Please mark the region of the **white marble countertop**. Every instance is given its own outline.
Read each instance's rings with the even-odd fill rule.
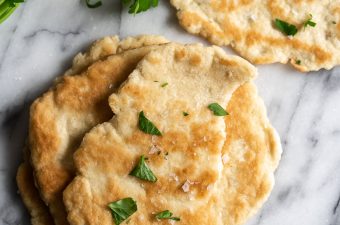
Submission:
[[[128,15],[121,7],[118,1],[104,1],[105,6],[94,10],[88,9],[81,0],[74,1],[66,0],[51,1],[41,0],[29,0],[18,9],[10,19],[0,26],[0,225],[29,224],[29,218],[17,192],[15,177],[17,167],[22,159],[22,151],[27,133],[28,111],[31,102],[48,88],[54,78],[70,66],[70,61],[73,55],[82,50],[92,41],[103,36],[116,34],[122,37],[143,34],[160,34],[171,40],[183,42],[204,41],[188,34],[177,24],[175,13],[167,1],[161,1],[160,7],[136,16]],[[263,208],[247,225],[340,225],[340,73],[340,67],[327,71],[304,74],[295,71],[288,66],[280,65],[259,66],[260,75],[256,82],[268,108],[269,117],[281,136],[284,150],[281,163],[276,173],[276,186],[270,198]]]

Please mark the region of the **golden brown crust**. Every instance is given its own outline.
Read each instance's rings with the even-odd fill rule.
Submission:
[[[252,62],[258,64],[265,64],[278,62],[283,63],[289,62],[296,68],[301,71],[311,71],[318,70],[322,68],[330,69],[340,63],[340,54],[338,50],[340,46],[339,30],[340,28],[340,13],[338,9],[339,0],[333,1],[326,1],[304,0],[298,1],[284,0],[253,1],[245,0],[241,1],[219,0],[206,1],[192,0],[170,0],[178,11],[177,15],[180,23],[188,32],[201,35],[213,43],[219,45],[231,45],[238,53]],[[293,24],[299,28],[299,32],[292,38],[287,37],[275,28],[273,22],[277,18]],[[317,24],[315,28],[311,27],[303,28],[303,24],[309,18],[309,14],[313,14],[313,19]]]
[[[29,163],[25,162],[26,163],[22,163],[18,169],[16,178],[20,194],[25,205],[29,211],[31,218],[31,225],[48,225],[46,224],[54,225],[53,220],[49,212],[47,207],[41,199],[38,190],[35,188],[34,183],[33,172],[32,168]]]
[[[213,192],[209,187],[217,182],[222,170],[221,153],[225,137],[225,125],[223,117],[214,116],[207,106],[214,101],[222,105],[226,105],[233,91],[241,84],[253,78],[256,73],[255,68],[239,57],[227,56],[220,48],[191,45],[168,44],[164,47],[151,52],[139,63],[135,71],[131,73],[127,81],[120,88],[117,93],[110,96],[109,102],[115,116],[111,121],[97,126],[86,134],[80,147],[74,155],[78,175],[64,192],[64,202],[68,212],[68,219],[71,225],[90,224],[110,225],[114,223],[110,212],[107,207],[107,203],[126,197],[132,197],[137,201],[138,211],[131,217],[130,224],[165,224],[169,221],[156,221],[152,213],[159,212],[168,209],[181,216],[181,224],[210,224],[204,213],[199,214],[209,199]],[[142,154],[147,155],[149,165],[159,180],[155,183],[145,182],[128,175]],[[161,131],[163,135],[159,137],[153,137],[140,131],[137,126],[138,113],[143,110],[147,116]],[[160,149],[160,154],[150,154],[150,147]],[[183,117],[183,110],[191,114],[187,117]],[[165,88],[160,85],[165,82],[169,83]],[[188,187],[183,185],[187,183]]]
[[[29,211],[31,215],[31,222],[33,225],[54,224],[53,219],[50,214],[48,208],[45,204],[41,199],[39,195],[39,191],[36,189],[33,177],[33,170],[30,164],[30,152],[28,148],[25,148],[24,156],[25,161],[19,168],[17,174],[17,184],[25,205]],[[80,53],[74,58],[72,68],[67,71],[64,75],[73,75],[81,71],[87,67],[92,63],[98,59],[103,58],[116,52],[118,48],[123,42],[119,42],[119,38],[115,36],[113,37],[105,37],[93,43],[89,50],[83,54],[84,53]],[[64,215],[63,204],[61,200],[60,200],[55,203],[57,204],[52,204],[50,209],[58,220],[63,222],[63,224],[67,224],[66,215]],[[56,83],[57,83],[59,78],[57,78]]]
[[[30,114],[30,127],[29,142],[32,155],[31,159],[34,170],[35,179],[43,199],[48,205],[57,225],[62,225],[67,224],[66,217],[66,213],[63,206],[61,193],[73,176],[73,163],[72,156],[73,152],[78,146],[84,134],[95,125],[105,121],[112,117],[112,113],[107,103],[107,98],[119,85],[133,69],[139,60],[154,47],[148,45],[153,43],[156,45],[167,42],[164,38],[156,36],[139,36],[141,37],[131,38],[118,42],[116,46],[110,48],[108,43],[115,44],[115,39],[104,40],[96,43],[104,43],[105,54],[100,53],[103,48],[97,47],[93,47],[89,53],[79,57],[74,61],[80,65],[69,71],[66,76],[59,78],[55,86],[32,104]],[[106,56],[107,52],[114,51],[122,52],[130,48],[134,49],[116,56],[112,56],[105,60],[100,60],[96,63],[92,65],[89,69],[78,75],[72,75],[76,71],[80,71],[90,64],[91,60],[96,60]]]
[[[282,151],[279,137],[267,118],[264,103],[258,95],[256,87],[253,83],[248,83],[239,88],[234,94],[228,105],[227,110],[230,114],[225,120],[227,133],[228,137],[223,149],[222,157],[224,164],[223,176],[218,185],[220,192],[215,196],[223,201],[217,202],[218,206],[225,209],[224,213],[223,224],[233,225],[244,224],[248,218],[257,212],[269,195],[274,185],[274,172],[278,165]]]

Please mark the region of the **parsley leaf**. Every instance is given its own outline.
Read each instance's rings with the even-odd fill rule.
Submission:
[[[134,176],[143,180],[144,180],[152,182],[156,182],[157,180],[156,176],[155,176],[151,170],[145,162],[145,157],[146,156],[142,155],[136,167],[131,171],[129,175]]]
[[[297,60],[294,62],[298,65],[301,65],[301,60]]]
[[[132,14],[138,14],[138,13],[146,11],[152,7],[157,7],[158,5],[158,0],[133,0],[133,2],[130,6],[129,9],[129,13]],[[124,5],[125,4],[128,4],[132,1],[130,0],[123,0]]]
[[[277,28],[282,32],[288,36],[292,35],[293,37],[297,32],[298,30],[296,26],[288,23],[279,19],[277,19],[276,18],[275,23],[276,28]]]
[[[16,9],[19,5],[21,3],[25,1],[23,0],[0,0],[0,24],[6,20]]]
[[[101,6],[102,4],[102,2],[100,0],[93,3],[91,3],[91,0],[86,0],[86,3],[89,8],[97,8]]]
[[[312,21],[312,14],[309,14],[310,18],[304,23],[304,28],[306,28],[308,26],[315,27],[316,25],[316,23]]]
[[[168,210],[164,210],[166,211],[163,211],[159,213],[156,214],[156,219],[168,219],[178,221],[180,221],[180,218],[178,217],[172,217],[173,213],[172,213]]]
[[[137,211],[137,205],[135,201],[131,198],[125,198],[111,203],[107,206],[111,209],[113,218],[114,218],[115,224],[118,225],[120,224],[134,213]]]
[[[215,114],[213,115],[220,116],[224,116],[229,115],[228,112],[227,112],[217,103],[213,103],[209,105],[208,108]]]
[[[130,4],[128,13],[129,12],[131,14],[138,14],[138,13],[146,11],[152,7],[157,7],[158,5],[158,1],[160,0],[121,0],[122,3],[126,5],[129,4]],[[100,0],[94,1],[96,2],[91,3],[92,0],[85,0],[88,7],[91,8],[96,8],[101,6],[102,5],[102,1]],[[24,1],[22,0],[9,0],[12,1]]]
[[[185,112],[183,112],[183,116],[185,116],[185,117],[189,115],[189,113]]]
[[[143,111],[142,110],[139,114],[139,129],[145,133],[153,135],[162,136],[162,134],[158,129],[151,121],[146,118]]]

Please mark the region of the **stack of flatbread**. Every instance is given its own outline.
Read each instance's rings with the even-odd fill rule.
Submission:
[[[76,56],[71,69],[58,79],[52,87],[32,104],[30,113],[29,140],[25,155],[25,161],[18,170],[17,181],[22,198],[31,215],[33,225],[69,225],[158,224],[227,225],[242,224],[260,208],[273,188],[274,180],[273,174],[280,159],[281,147],[278,135],[269,122],[264,105],[253,82],[257,72],[252,65],[240,57],[227,55],[218,47],[208,47],[198,44],[187,45],[172,43],[160,36],[140,36],[119,41],[118,37],[108,37],[98,41],[85,53]]]

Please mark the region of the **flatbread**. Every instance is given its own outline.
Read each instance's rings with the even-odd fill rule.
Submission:
[[[218,191],[216,197],[219,201],[220,208],[225,209],[223,219],[223,224],[243,224],[250,216],[254,215],[263,204],[268,197],[274,185],[274,172],[278,166],[279,162],[281,158],[282,148],[279,136],[268,120],[265,105],[263,101],[258,95],[256,85],[249,83],[240,88],[234,93],[234,97],[230,102],[227,109],[230,114],[225,120],[228,137],[223,149],[222,158],[224,163],[224,167],[222,179],[218,182]]]
[[[274,185],[274,172],[277,167],[281,157],[282,149],[279,136],[268,120],[264,103],[257,93],[256,86],[252,83],[247,83],[235,91],[228,105],[227,110],[230,114],[225,119],[227,139],[224,145],[222,154],[223,170],[221,178],[216,185],[215,192],[206,206],[202,208],[202,213],[209,218],[208,223],[196,223],[199,224],[234,225],[240,225],[244,223],[259,210],[268,197]]]
[[[45,224],[53,225],[53,219],[49,212],[48,208],[39,196],[39,192],[35,186],[33,174],[33,169],[30,163],[30,151],[26,146],[24,153],[24,163],[21,164],[18,169],[16,179],[19,191],[20,194],[26,207],[30,213],[32,225],[47,225]],[[77,54],[74,59],[72,66],[64,75],[72,75],[76,74],[80,72],[91,64],[97,60],[116,53],[118,49],[125,41],[119,43],[119,39],[116,35],[111,37],[105,37],[93,43],[87,52]],[[57,77],[56,83],[61,79]]]
[[[296,68],[301,71],[314,71],[322,68],[329,69],[340,64],[340,0],[327,1],[305,0],[301,1],[285,0],[259,0],[253,1],[247,0],[243,1],[225,0],[171,0],[171,4],[178,10],[177,14],[180,23],[188,32],[201,35],[213,43],[218,45],[225,46],[229,45],[234,49],[242,56],[254,63],[259,64],[266,64],[278,62],[285,63],[289,62]],[[299,27],[298,33],[293,37],[288,37],[279,30],[274,27],[274,19],[279,19]],[[305,29],[304,24],[312,14],[312,21],[317,22],[316,27],[307,26]]]
[[[66,220],[66,213],[62,201],[62,192],[64,188],[73,177],[73,164],[72,155],[74,151],[78,146],[84,134],[95,125],[106,121],[112,117],[112,113],[107,103],[107,98],[120,84],[133,69],[139,60],[146,54],[159,45],[168,42],[163,37],[157,36],[142,36],[134,38],[128,38],[122,41],[103,45],[97,44],[91,49],[90,54],[80,55],[75,58],[73,68],[67,72],[67,76],[59,78],[55,86],[32,104],[30,115],[30,128],[29,141],[31,152],[31,159],[34,171],[35,179],[41,195],[44,201],[49,207],[55,221],[56,225],[63,225],[68,224]],[[94,61],[108,55],[116,52],[120,53],[125,51],[127,52],[99,61],[93,65],[86,71],[78,75],[68,76],[80,72]],[[109,69],[110,73],[105,73],[105,69]],[[119,41],[116,36],[114,41]]]
[[[112,225],[114,221],[107,205],[111,202],[127,197],[131,197],[137,201],[138,210],[131,218],[130,223],[135,225],[142,224],[159,224],[151,214],[168,209],[181,216],[181,224],[206,224],[210,222],[199,211],[204,208],[214,191],[212,187],[220,178],[222,170],[222,164],[221,155],[226,136],[224,118],[214,115],[208,108],[209,104],[216,102],[226,106],[232,94],[239,86],[255,77],[256,69],[246,61],[238,57],[225,55],[222,49],[215,47],[204,47],[200,45],[190,45],[168,44],[167,46],[151,52],[139,63],[136,69],[118,91],[109,98],[110,105],[116,116],[109,122],[97,126],[86,134],[80,147],[74,155],[74,159],[78,175],[64,192],[64,202],[68,212],[68,219],[71,225],[90,224]],[[159,179],[154,183],[143,181],[128,175],[134,167],[141,155],[147,155],[149,166]],[[162,133],[162,136],[152,136],[141,131],[138,127],[138,115],[142,110]],[[159,154],[148,154],[155,148],[159,149]],[[190,116],[184,117],[183,111],[188,112]]]

